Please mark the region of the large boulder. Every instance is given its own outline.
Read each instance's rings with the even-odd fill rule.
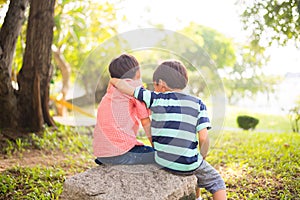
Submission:
[[[181,176],[172,174],[161,169],[155,165],[114,165],[116,166],[103,165],[88,170],[82,173],[73,176],[66,179],[62,193],[60,197],[61,200],[139,200],[162,200],[195,199],[195,189],[197,180],[194,175],[188,176]]]

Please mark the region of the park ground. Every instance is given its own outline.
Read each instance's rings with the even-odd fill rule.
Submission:
[[[288,117],[284,115],[271,115],[259,113],[254,113],[236,108],[232,108],[227,112],[223,130],[217,133],[212,132],[211,147],[207,160],[221,173],[227,185],[228,199],[300,199],[300,133],[291,133]],[[1,135],[1,140],[6,142],[4,147],[2,144],[0,170],[0,199],[58,199],[63,189],[63,182],[67,177],[96,166],[93,159],[91,146],[93,127],[75,127],[58,125],[57,129],[47,127],[44,132],[38,135],[33,133],[28,137],[9,142]],[[254,131],[243,131],[236,126],[236,116],[246,114],[256,117],[261,121]],[[211,199],[211,195],[203,190],[202,195],[204,199]],[[139,139],[146,142],[143,137]]]

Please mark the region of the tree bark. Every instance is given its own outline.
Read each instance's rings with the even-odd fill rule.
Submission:
[[[25,11],[28,4],[28,0],[11,0],[4,22],[0,31],[0,112],[0,129],[12,128],[12,129],[16,128],[17,124],[17,100],[12,86],[11,77],[11,69],[13,57],[15,50],[17,39],[20,33],[21,29],[25,16]]]
[[[18,94],[18,99],[17,106],[19,115],[18,122],[19,128],[24,130],[37,132],[42,130],[45,123],[51,126],[55,125],[49,114],[48,104],[49,100],[49,89],[50,79],[52,75],[51,54],[51,48],[53,36],[54,18],[54,10],[55,0],[31,0],[30,11],[26,39],[26,46],[23,61],[23,65],[17,77],[19,87]]]

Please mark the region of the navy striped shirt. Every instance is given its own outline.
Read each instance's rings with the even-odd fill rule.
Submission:
[[[182,172],[193,171],[199,167],[203,159],[198,150],[198,143],[197,132],[205,128],[209,129],[211,127],[207,112],[206,107],[200,99],[183,93],[177,92],[156,93],[145,89],[141,87],[135,88],[134,97],[141,101],[145,102],[146,106],[152,111],[152,117],[151,128],[152,138],[155,150],[155,159],[157,163],[165,168]]]

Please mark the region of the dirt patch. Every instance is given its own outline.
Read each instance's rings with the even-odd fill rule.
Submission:
[[[62,152],[46,152],[46,153],[39,150],[29,150],[27,151],[22,153],[18,153],[15,155],[10,156],[4,155],[2,153],[1,157],[0,168],[0,172],[5,171],[5,170],[14,166],[28,167],[32,167],[37,165],[44,166],[53,166],[58,165],[62,163],[68,159],[65,156]]]

